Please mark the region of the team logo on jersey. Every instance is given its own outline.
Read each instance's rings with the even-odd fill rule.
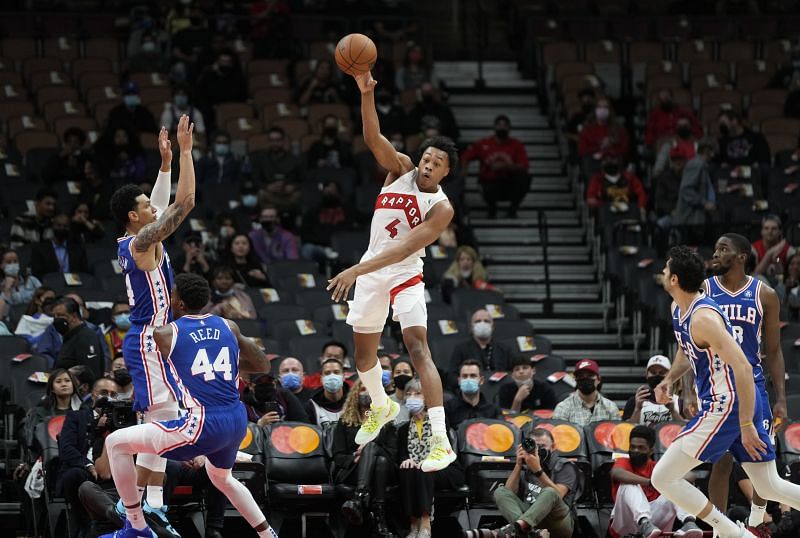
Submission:
[[[396,193],[383,193],[376,199],[375,210],[382,209],[397,209],[403,211],[410,228],[414,228],[422,222],[422,216],[417,201],[416,196],[412,195]]]
[[[753,295],[751,290],[747,290],[744,292],[744,296],[747,298],[752,298]]]

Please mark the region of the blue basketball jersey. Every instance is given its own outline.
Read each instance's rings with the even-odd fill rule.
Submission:
[[[173,329],[172,347],[168,359],[181,382],[185,406],[190,408],[195,407],[213,407],[228,406],[239,402],[238,381],[238,369],[239,347],[235,336],[224,319],[216,315],[206,314],[204,315],[185,315],[170,324]]]
[[[690,333],[692,317],[700,309],[707,308],[717,312],[724,320],[729,333],[733,335],[733,330],[727,317],[720,307],[711,299],[703,295],[699,295],[692,303],[686,313],[681,313],[678,305],[674,305],[672,314],[673,320],[673,327],[677,342],[688,359],[694,371],[697,394],[704,408],[709,408],[718,413],[732,412],[735,402],[735,384],[732,370],[728,364],[723,361],[709,349],[700,349],[693,340]]]
[[[747,284],[737,291],[731,292],[723,286],[717,276],[705,280],[704,286],[707,296],[717,303],[728,318],[733,328],[733,335],[753,368],[754,379],[755,383],[763,383],[764,377],[760,354],[763,310],[760,300],[761,281],[749,276]]]
[[[162,257],[157,267],[151,271],[145,271],[138,269],[131,253],[132,242],[135,236],[118,237],[118,261],[124,273],[129,305],[131,309],[130,320],[133,324],[160,326],[166,325],[171,319],[170,295],[174,278],[167,250],[162,246]]]

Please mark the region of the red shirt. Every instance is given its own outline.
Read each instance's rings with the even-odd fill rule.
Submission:
[[[631,196],[635,197],[639,207],[646,208],[648,199],[646,191],[642,183],[637,176],[632,173],[627,171],[623,171],[619,180],[616,184],[610,182],[606,180],[602,170],[595,173],[592,177],[589,183],[586,194],[586,200],[592,205],[591,199],[607,203],[620,202],[624,202],[630,205],[631,201]]]
[[[617,156],[627,156],[629,149],[629,142],[627,133],[624,127],[620,126],[615,126],[612,130],[608,124],[602,124],[594,122],[587,122],[583,126],[578,139],[578,153],[581,157],[598,153]],[[613,138],[613,140],[609,140],[609,146],[603,148],[603,141],[607,138]]]
[[[654,468],[657,463],[650,458],[644,467],[640,468],[633,468],[628,457],[622,457],[615,460],[613,468],[618,468],[632,473],[638,476],[650,479]],[[651,502],[658,498],[661,494],[651,485],[642,486],[645,494],[648,501]],[[611,487],[612,501],[616,502],[617,491],[621,483],[612,480]]]
[[[685,118],[689,120],[691,125],[693,136],[699,139],[702,135],[702,127],[692,111],[684,107],[676,106],[669,112],[664,111],[660,106],[655,106],[650,112],[646,123],[645,138],[646,145],[652,146],[661,138],[665,136],[671,136],[675,134],[677,121],[680,119]]]
[[[523,144],[517,139],[510,137],[503,141],[498,140],[494,135],[474,142],[462,155],[461,159],[464,164],[476,159],[480,160],[479,178],[480,182],[491,182],[504,179],[510,175],[505,171],[496,171],[491,168],[494,163],[507,163],[521,166],[527,172],[529,164],[527,153]]]
[[[752,244],[752,247],[758,255],[756,262],[760,262],[765,255],[768,249],[764,244],[763,240],[759,239]],[[781,263],[785,264],[787,260],[789,251],[791,247],[788,240],[776,258],[781,260]]]

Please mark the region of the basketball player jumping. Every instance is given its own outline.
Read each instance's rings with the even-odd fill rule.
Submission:
[[[405,346],[420,377],[433,433],[428,455],[419,466],[423,472],[442,470],[456,459],[446,433],[442,385],[427,343],[427,314],[422,276],[424,249],[436,240],[450,223],[455,211],[439,184],[457,163],[457,151],[453,141],[444,137],[434,137],[424,141],[420,148],[420,162],[415,165],[407,155],[398,152],[380,132],[374,97],[375,79],[367,72],[355,76],[361,95],[361,109],[364,139],[377,161],[388,173],[376,202],[371,226],[369,247],[358,264],[340,273],[330,280],[327,289],[332,291],[333,301],[347,300],[349,289],[356,285],[346,322],[353,327],[356,365],[360,379],[368,390],[372,401],[368,417],[362,425],[355,439],[358,444],[362,445],[376,438],[384,425],[394,419],[399,411],[399,404],[387,398],[382,382],[382,368],[376,357],[380,339],[391,304],[394,320],[400,322]]]
[[[716,462],[728,451],[739,461],[758,492],[764,497],[796,508],[800,507],[800,487],[780,479],[776,468],[774,447],[763,421],[762,399],[756,396],[753,369],[733,336],[734,332],[727,317],[718,304],[701,292],[705,275],[703,259],[686,247],[671,248],[664,272],[664,288],[673,298],[672,312],[674,332],[679,345],[695,373],[695,386],[701,405],[699,412],[684,428],[655,467],[652,477],[654,487],[677,506],[707,522],[721,538],[754,537],[760,530],[736,525],[709,502],[706,496],[683,478],[688,472],[704,462]],[[676,378],[671,368],[664,381],[655,389],[658,403],[671,401],[671,388]]]
[[[166,365],[153,341],[153,331],[171,321],[170,292],[173,282],[173,273],[168,254],[161,241],[173,233],[194,207],[195,195],[195,176],[192,155],[192,137],[194,125],[190,124],[188,116],[183,115],[178,122],[177,139],[180,150],[180,172],[174,204],[168,205],[171,187],[171,146],[166,129],[162,128],[159,137],[159,147],[162,157],[162,165],[150,199],[137,185],[127,184],[117,190],[111,198],[111,211],[116,220],[125,227],[126,235],[118,240],[118,259],[124,275],[131,312],[130,319],[132,324],[123,341],[123,356],[134,385],[134,409],[145,412],[145,421],[160,420],[172,420],[178,418],[178,400],[180,396],[180,382]],[[163,492],[162,488],[166,460],[156,455],[142,454],[137,461],[137,482],[140,492],[147,488],[147,507],[155,509],[162,517]],[[118,503],[118,513],[123,510]]]
[[[126,512],[126,521],[123,529],[100,538],[150,538],[152,534],[145,521],[135,483],[134,455],[158,454],[177,460],[190,460],[198,456],[205,456],[205,468],[212,485],[225,495],[261,538],[278,538],[249,490],[230,474],[239,446],[247,431],[247,414],[240,400],[237,386],[239,371],[256,373],[269,371],[270,361],[251,339],[243,336],[235,323],[211,314],[198,314],[210,299],[210,289],[207,281],[199,275],[187,273],[176,276],[171,303],[177,320],[154,330],[154,340],[166,362],[182,381],[183,397],[187,410],[180,419],[169,421],[156,421],[118,430],[109,435],[105,443],[113,478]]]

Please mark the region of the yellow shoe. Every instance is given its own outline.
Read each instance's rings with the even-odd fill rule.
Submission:
[[[355,437],[356,444],[361,445],[365,444],[377,438],[383,426],[396,418],[400,410],[399,404],[391,399],[387,398],[387,404],[380,408],[371,405],[365,421],[361,426]]]
[[[424,472],[435,472],[444,469],[456,460],[456,454],[452,449],[449,440],[446,435],[433,435],[431,439],[431,449],[429,455],[421,464],[420,469]]]

